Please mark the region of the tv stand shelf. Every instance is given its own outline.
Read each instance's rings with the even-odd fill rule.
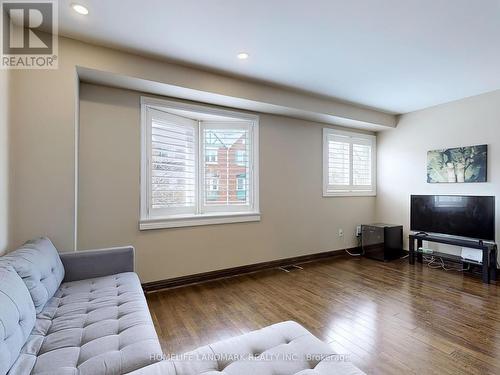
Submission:
[[[460,263],[464,263],[478,265],[482,267],[482,281],[485,283],[490,283],[491,279],[496,280],[496,276],[497,248],[496,244],[464,239],[458,239],[450,237],[435,235],[431,235],[423,233],[409,234],[409,263],[414,265],[416,257],[419,263],[423,263],[423,255],[442,257],[442,259]],[[477,262],[463,259],[459,256],[437,252],[429,253],[425,253],[419,250],[422,246],[423,241],[445,244],[482,250],[482,262]],[[417,246],[415,249],[415,240],[417,242]]]
[[[444,260],[450,261],[456,263],[462,263],[475,265],[482,266],[482,262],[479,262],[472,260],[465,259],[460,256],[455,255],[436,251],[434,251],[431,253],[424,252],[418,249],[415,250],[417,257],[420,253],[422,256],[426,256],[430,257],[432,256],[441,258]]]

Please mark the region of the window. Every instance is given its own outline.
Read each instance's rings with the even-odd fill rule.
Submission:
[[[324,127],[323,132],[323,196],[337,196],[376,195],[376,136],[368,135],[352,132],[340,131]]]
[[[258,117],[249,114],[177,102],[142,97],[142,157],[141,180],[141,210],[140,229],[151,229],[260,220],[258,200]]]
[[[205,154],[205,162],[208,163],[217,164],[218,156],[218,149],[216,148],[207,148]]]
[[[237,199],[240,200],[244,200],[246,197],[247,192],[246,179],[246,174],[241,174],[237,176],[236,185],[236,191]]]
[[[246,155],[244,150],[235,150],[235,161],[238,165],[242,166],[246,165],[247,160],[246,159]]]
[[[245,175],[239,175],[237,179],[237,185],[236,190],[241,191],[242,191],[246,190],[246,179]]]

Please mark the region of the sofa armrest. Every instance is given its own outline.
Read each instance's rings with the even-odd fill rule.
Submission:
[[[64,281],[67,282],[105,276],[126,272],[134,272],[134,263],[135,249],[130,245],[125,247],[121,247],[93,250],[88,250],[64,253],[59,254],[65,270],[65,274]]]

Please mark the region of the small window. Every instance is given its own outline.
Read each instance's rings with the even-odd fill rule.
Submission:
[[[205,152],[205,162],[208,163],[213,164],[217,164],[218,156],[218,149],[214,148],[208,148],[208,146]]]
[[[246,165],[247,160],[246,159],[246,155],[244,150],[240,149],[239,150],[235,150],[235,161],[238,165],[242,166]],[[243,146],[246,144],[242,143],[242,147]]]
[[[335,196],[376,195],[376,137],[372,135],[368,135],[352,132],[339,131],[334,129],[323,128],[323,196]]]
[[[253,115],[201,106],[147,98],[142,98],[142,138],[141,209],[140,229],[150,229],[259,220],[258,189],[258,117]]]
[[[212,178],[207,180],[207,190],[210,191],[218,191],[219,189],[219,179],[217,178]]]
[[[236,190],[241,191],[247,190],[246,189],[246,179],[245,175],[239,175],[237,179],[237,183]]]

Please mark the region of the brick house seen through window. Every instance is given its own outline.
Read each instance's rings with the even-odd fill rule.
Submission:
[[[207,188],[206,190],[205,205],[211,205],[226,204],[227,202],[247,204],[249,199],[248,194],[248,183],[247,178],[249,165],[248,161],[249,152],[247,142],[247,132],[236,130],[205,129],[205,179]]]

